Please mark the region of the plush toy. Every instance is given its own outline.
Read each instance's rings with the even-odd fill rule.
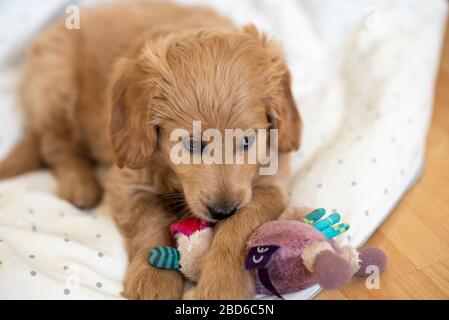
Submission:
[[[348,283],[353,275],[364,276],[370,275],[372,271],[368,266],[372,266],[380,272],[386,267],[386,257],[382,251],[372,248],[357,250],[350,246],[340,247],[332,238],[343,233],[350,228],[348,224],[337,224],[340,220],[340,214],[334,213],[325,219],[321,219],[325,213],[325,209],[318,209],[304,216],[305,210],[300,208],[293,208],[283,214],[280,220],[272,221],[264,224],[257,229],[249,239],[247,244],[248,252],[245,262],[245,269],[255,270],[257,293],[273,294],[279,297],[284,294],[298,291],[317,284],[326,289],[336,289]]]
[[[213,235],[213,227],[209,222],[195,218],[188,218],[175,223],[170,226],[170,231],[177,244],[177,248],[167,247],[166,246],[154,248],[150,253],[148,258],[150,264],[156,267],[164,269],[177,269],[181,271],[185,277],[194,282],[198,281],[200,273],[200,262],[202,257],[208,250],[212,241]]]
[[[317,284],[324,288],[333,289],[343,286],[350,280],[353,275],[368,276],[372,271],[367,267],[374,266],[379,272],[383,270],[386,264],[386,258],[382,251],[373,248],[357,250],[349,246],[341,247],[332,238],[349,230],[349,225],[340,222],[340,215],[334,212],[326,218],[322,219],[325,214],[325,209],[318,209],[308,214],[309,210],[302,208],[293,208],[286,211],[279,220],[268,222],[259,227],[250,237],[247,242],[248,252],[245,261],[245,268],[253,271],[256,278],[257,293],[272,294],[280,297],[284,294],[301,290]],[[172,269],[179,269],[188,279],[197,282],[201,271],[201,258],[209,249],[213,236],[213,226],[207,222],[193,217],[173,224],[170,229],[177,243],[177,248],[165,247],[154,248],[149,255],[149,263],[159,268]]]

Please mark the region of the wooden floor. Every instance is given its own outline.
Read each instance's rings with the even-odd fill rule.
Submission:
[[[434,113],[428,141],[425,172],[418,184],[409,192],[396,209],[366,245],[382,248],[386,253],[389,259],[387,268],[381,276],[380,289],[367,290],[363,280],[357,280],[342,289],[334,291],[324,291],[318,295],[316,299],[449,299],[449,31],[447,27],[445,42],[436,91]]]

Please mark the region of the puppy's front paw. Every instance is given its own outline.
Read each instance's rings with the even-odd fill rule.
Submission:
[[[251,272],[243,268],[243,263],[235,262],[226,259],[226,256],[222,256],[208,255],[204,263],[200,279],[194,293],[194,297],[197,299],[212,300],[245,300],[254,299],[255,295],[255,281]]]
[[[58,184],[60,196],[80,208],[92,208],[100,202],[102,195],[102,189],[93,171],[85,171],[81,170],[78,172],[74,170],[66,170],[58,174]]]
[[[128,269],[124,285],[124,289],[123,296],[129,299],[140,300],[174,300],[181,299],[183,292],[183,278],[179,271],[173,270],[164,270],[155,268],[144,262],[134,262],[132,261]]]

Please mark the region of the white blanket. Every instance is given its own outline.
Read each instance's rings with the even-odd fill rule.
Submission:
[[[252,22],[282,42],[288,57],[294,81],[293,88],[304,122],[301,152],[294,154],[290,197],[292,203],[338,210],[351,225],[351,230],[340,239],[356,246],[363,244],[390,212],[422,171],[426,135],[432,108],[434,85],[444,25],[447,13],[447,2],[443,0],[363,1],[333,0],[278,1],[270,0],[201,1],[183,0],[180,3],[202,3],[211,5],[241,24]],[[98,208],[90,212],[81,211],[55,196],[54,178],[46,171],[26,175],[0,183],[0,299],[30,298],[35,299],[119,299],[127,260],[122,240],[112,220],[107,200]],[[23,50],[31,38],[56,15],[64,13],[66,6],[77,1],[56,0],[38,1],[7,1],[0,2],[0,158],[4,157],[20,136],[21,123],[14,92],[23,58]],[[319,289],[315,287],[304,292],[288,295],[292,299],[311,298]]]

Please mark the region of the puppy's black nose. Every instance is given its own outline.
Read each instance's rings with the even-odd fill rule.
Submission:
[[[223,202],[224,203],[218,203],[210,205],[207,206],[207,210],[209,214],[212,218],[216,220],[220,220],[225,219],[231,216],[237,211],[239,205],[240,204]]]

